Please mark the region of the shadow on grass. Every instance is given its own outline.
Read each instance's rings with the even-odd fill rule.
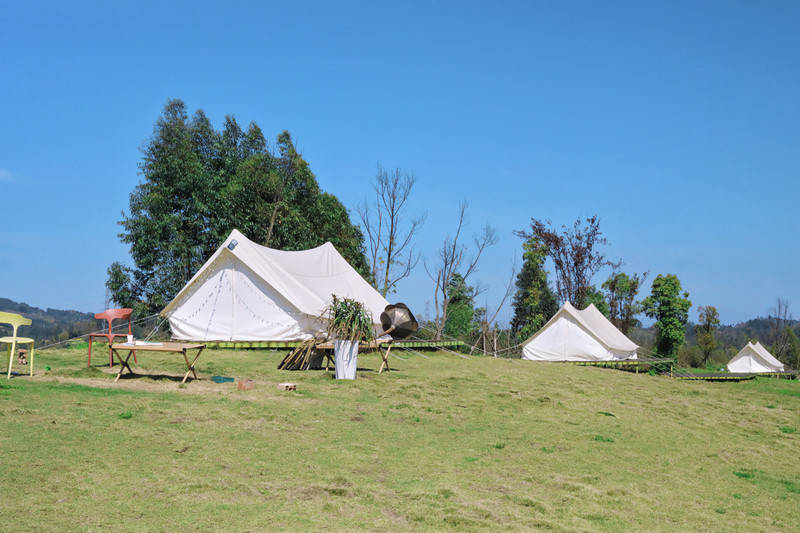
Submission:
[[[144,374],[130,373],[126,372],[120,376],[120,381],[136,379],[147,379],[159,382],[164,382],[169,381],[179,383],[183,381],[183,375],[155,374]],[[189,383],[193,381],[200,381],[199,376],[196,380],[191,374],[187,379],[185,383]]]

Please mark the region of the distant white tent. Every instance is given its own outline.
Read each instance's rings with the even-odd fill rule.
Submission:
[[[728,362],[727,367],[728,371],[734,373],[784,372],[784,365],[767,351],[759,342],[754,343],[748,341],[748,344],[735,356]]]
[[[551,361],[607,361],[637,359],[637,346],[620,331],[592,304],[580,312],[567,301],[546,324],[523,345],[523,358],[528,360]]]
[[[284,251],[272,249],[254,243],[237,230],[233,230],[229,237],[162,311],[160,315],[168,317],[174,339],[207,341],[286,341],[307,339],[325,330],[325,323],[319,319],[334,294],[361,301],[371,313],[376,330],[380,331],[380,314],[389,303],[363,279],[329,242],[313,249],[301,251]]]

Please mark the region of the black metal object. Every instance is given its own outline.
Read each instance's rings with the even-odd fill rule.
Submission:
[[[410,309],[403,303],[387,305],[385,309],[380,316],[381,324],[385,334],[389,334],[395,340],[405,339],[417,331],[418,327],[418,323]]]

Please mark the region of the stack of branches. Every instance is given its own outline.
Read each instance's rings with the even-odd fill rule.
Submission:
[[[315,348],[321,341],[320,339],[312,338],[302,342],[290,352],[287,355],[279,364],[277,368],[281,370],[308,370],[312,368],[320,368],[324,356],[324,352]]]

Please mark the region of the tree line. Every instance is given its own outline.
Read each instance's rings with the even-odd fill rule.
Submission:
[[[530,337],[548,321],[565,301],[580,309],[593,304],[626,336],[640,328],[642,315],[653,319],[655,334],[649,345],[656,356],[675,357],[685,348],[689,310],[693,305],[676,274],[659,274],[652,280],[649,295],[639,298],[650,273],[623,272],[622,261],[610,261],[603,249],[609,242],[601,230],[599,216],[580,218],[567,227],[532,217],[529,226],[514,233],[521,241],[522,266],[511,271],[503,296],[492,308],[476,307],[475,302],[485,289],[475,278],[480,260],[498,241],[496,230],[487,224],[477,235],[466,236],[467,201],[458,204],[455,221],[433,258],[423,260],[414,240],[425,223],[425,213],[412,212],[416,176],[399,169],[377,168],[370,198],[357,207],[358,223],[354,223],[344,205],[332,194],[322,191],[308,163],[298,151],[288,130],[280,133],[271,146],[255,121],[243,129],[233,116],[226,116],[222,130],[215,129],[202,109],[190,115],[182,100],[169,100],[142,150],[139,172],[142,179],[130,195],[129,210],[122,213],[120,239],[129,246],[133,266],[115,262],[108,269],[107,286],[115,303],[149,315],[162,309],[235,228],[262,245],[285,250],[303,250],[331,241],[351,265],[386,297],[421,264],[432,282],[432,312],[420,334],[436,339],[455,337],[466,340],[479,350],[497,352],[500,345],[510,346]],[[717,310],[709,305],[698,307],[700,319],[692,335],[706,365],[719,345],[716,335],[720,324]],[[795,342],[787,305],[782,310],[785,323],[775,340],[779,357],[792,358]],[[512,317],[508,328],[498,325],[497,318],[505,305],[511,304]],[[599,285],[594,281],[602,271],[611,272]]]

